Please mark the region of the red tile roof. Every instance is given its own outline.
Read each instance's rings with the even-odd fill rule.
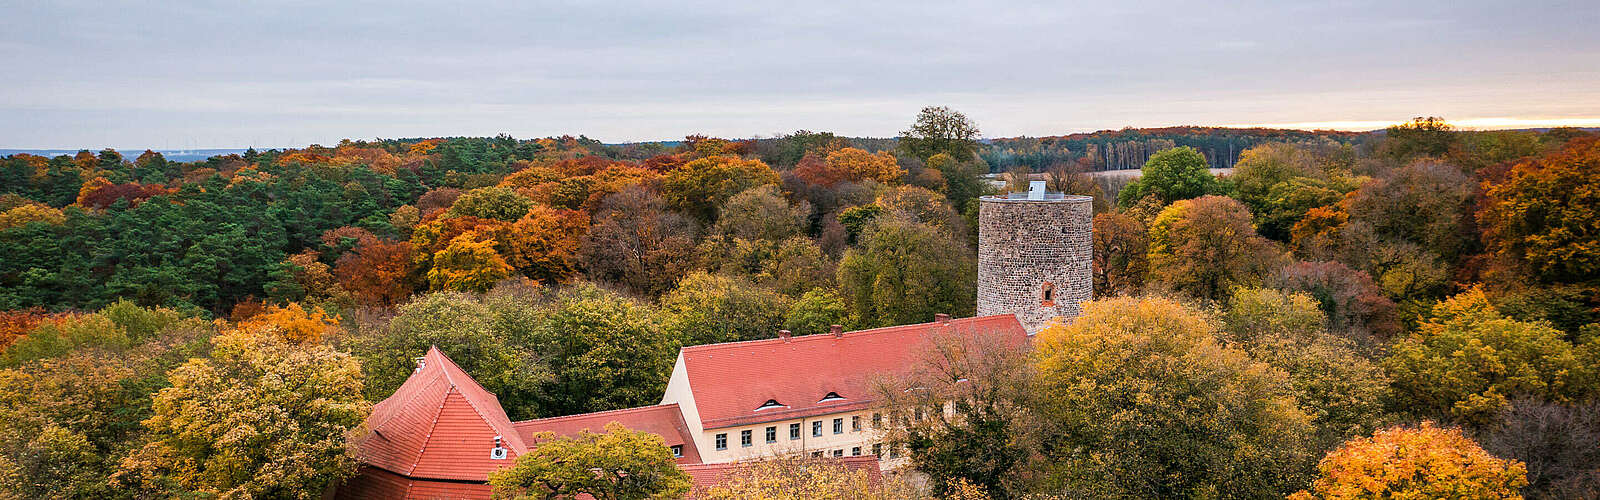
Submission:
[[[408,478],[392,472],[373,467],[362,467],[356,476],[352,478],[339,487],[334,496],[334,500],[449,499],[460,499],[487,500],[491,498],[491,488],[488,484],[474,482],[436,481]]]
[[[676,461],[680,464],[698,464],[701,460],[689,430],[676,403],[524,421],[513,423],[523,442],[537,446],[533,434],[540,432],[554,432],[558,437],[578,435],[581,431],[604,432],[604,427],[611,422],[616,422],[632,430],[648,432],[661,436],[668,446],[683,446],[683,456]]]
[[[930,335],[941,331],[965,336],[981,332],[996,332],[1009,341],[1027,343],[1027,332],[1013,314],[1008,314],[847,332],[839,337],[829,334],[683,347],[682,352],[690,386],[704,428],[711,429],[862,409],[873,406],[870,383],[874,376],[902,373],[912,363],[918,345]],[[755,409],[767,400],[775,400],[788,408]],[[829,392],[836,392],[845,399],[820,402]]]
[[[437,479],[467,481],[486,481],[489,472],[512,464],[516,456],[526,452],[527,447],[493,394],[487,392],[434,346],[424,357],[423,367],[412,374],[392,396],[375,405],[367,423],[370,433],[358,443],[358,454],[364,464],[414,479]],[[498,435],[508,452],[505,459],[491,459],[490,453]]]

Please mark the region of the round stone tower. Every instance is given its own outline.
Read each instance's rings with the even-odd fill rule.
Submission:
[[[1029,192],[981,197],[980,202],[976,312],[979,316],[1014,313],[1030,335],[1036,333],[1056,317],[1069,320],[1078,316],[1080,303],[1092,299],[1092,197],[1046,193],[1044,181],[1032,181]]]

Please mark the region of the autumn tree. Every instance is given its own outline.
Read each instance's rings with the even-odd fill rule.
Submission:
[[[31,223],[40,223],[52,225],[62,225],[66,218],[61,210],[41,204],[27,203],[0,212],[0,230],[16,227]]]
[[[1463,227],[1465,204],[1472,188],[1469,180],[1457,167],[1432,161],[1416,161],[1366,184],[1352,194],[1349,209],[1350,224],[1367,225],[1380,244],[1412,244],[1420,247],[1449,263],[1454,262],[1465,251],[1468,243]],[[1357,244],[1345,247],[1346,252],[1362,250]]]
[[[1326,450],[1348,438],[1369,433],[1386,418],[1385,407],[1390,403],[1389,380],[1382,368],[1362,353],[1354,342],[1324,331],[1324,316],[1311,296],[1298,293],[1287,293],[1271,289],[1241,288],[1234,290],[1231,298],[1219,314],[1226,340],[1255,358],[1287,373],[1302,411],[1311,418],[1316,430],[1316,444]]]
[[[286,306],[268,305],[261,314],[255,315],[241,322],[238,328],[266,335],[274,335],[289,343],[299,345],[313,344],[321,342],[324,336],[334,332],[336,325],[335,318],[329,316],[321,309],[314,306],[308,310],[298,303],[290,303]]]
[[[958,161],[966,161],[973,157],[979,146],[977,140],[980,135],[977,125],[965,115],[949,107],[937,106],[929,106],[922,109],[910,129],[901,132],[899,139],[899,148],[914,157],[925,160],[942,153],[948,155]]]
[[[589,217],[582,212],[568,209],[554,209],[542,206],[535,206],[511,226],[512,233],[505,245],[507,249],[505,257],[509,265],[521,273],[542,283],[557,284],[570,282],[578,276],[583,242],[589,226]]]
[[[1600,441],[1600,404],[1565,405],[1524,398],[1515,401],[1497,416],[1496,422],[1481,434],[1480,440],[1487,451],[1498,457],[1523,462],[1527,468],[1528,485],[1521,492],[1530,499],[1551,499],[1593,498],[1600,494],[1600,449],[1594,444]]]
[[[1395,159],[1403,161],[1418,157],[1427,157],[1442,158],[1458,141],[1454,127],[1440,117],[1417,117],[1409,122],[1388,127],[1381,148],[1383,153]]]
[[[1312,431],[1311,419],[1299,407],[1293,387],[1283,374],[1220,342],[1213,324],[1203,315],[1165,298],[1114,298],[1085,302],[1082,314],[1069,324],[1049,326],[1034,339],[1038,383],[1033,392],[1043,401],[1041,422],[1048,437],[1049,482],[1069,497],[1178,497],[1257,498],[1283,494],[1302,484],[1311,459],[1305,444]]]
[[[1320,473],[1308,491],[1300,491],[1290,496],[1291,500],[1395,498],[1521,499],[1517,489],[1527,484],[1524,465],[1518,461],[1495,458],[1458,430],[1438,427],[1429,421],[1416,428],[1397,427],[1379,431],[1372,436],[1354,439],[1327,455],[1318,465]]]
[[[581,432],[578,436],[559,438],[548,432],[534,435],[537,443],[528,453],[518,456],[513,466],[492,472],[488,478],[496,498],[526,499],[545,498],[577,498],[582,494],[600,500],[657,499],[681,498],[691,487],[690,477],[678,467],[664,440],[654,433],[630,430],[615,422],[607,424],[604,433]]]
[[[868,227],[859,248],[851,248],[842,258],[837,273],[841,289],[851,306],[852,313],[864,327],[929,322],[937,312],[967,317],[974,310],[975,284],[972,280],[975,273],[975,261],[969,249],[927,225],[892,217],[884,217]]]
[[[296,346],[273,336],[241,330],[215,337],[210,358],[195,358],[167,375],[173,384],[154,395],[152,416],[143,422],[152,440],[123,461],[124,479],[142,488],[174,494],[185,491],[211,495],[245,497],[320,498],[327,486],[355,474],[358,463],[348,437],[365,420],[371,405],[362,396],[361,367],[354,357],[321,345]]]
[[[693,266],[697,225],[691,219],[667,210],[661,197],[642,187],[635,186],[607,198],[596,215],[582,247],[586,267],[593,278],[621,284],[635,291],[654,296],[669,289]]]
[[[963,160],[948,153],[940,153],[926,159],[927,168],[938,172],[945,182],[942,193],[958,211],[967,211],[976,199],[987,191],[988,187],[981,176],[988,173],[988,167],[982,163],[981,159],[971,159]]]
[[[1197,151],[1189,147],[1180,147],[1162,151],[1150,156],[1142,168],[1140,178],[1124,187],[1118,194],[1119,205],[1128,207],[1148,195],[1156,195],[1164,204],[1194,198],[1218,192],[1217,179],[1209,172],[1209,162]]]
[[[1145,281],[1149,256],[1148,235],[1144,226],[1136,219],[1122,212],[1107,212],[1094,216],[1092,240],[1093,250],[1092,262],[1094,295],[1104,297],[1133,294],[1141,290]]]
[[[780,457],[738,464],[723,482],[694,491],[694,497],[709,500],[894,500],[919,498],[910,486],[901,481],[878,477],[877,471],[847,465],[836,460],[798,457]]]
[[[1436,304],[1414,333],[1394,343],[1385,362],[1398,395],[1406,406],[1420,415],[1450,418],[1475,427],[1487,424],[1516,397],[1535,397],[1565,403],[1591,401],[1600,391],[1596,378],[1595,350],[1577,348],[1563,339],[1562,333],[1544,324],[1526,323],[1506,318],[1494,308],[1481,288],[1475,288]]]
[[[339,258],[333,270],[341,288],[348,291],[361,303],[382,306],[392,306],[409,297],[413,290],[416,256],[410,241],[391,241],[374,239],[359,245]]]
[[[894,155],[886,151],[874,154],[858,148],[847,147],[835,150],[827,154],[825,160],[828,167],[843,174],[844,179],[853,181],[870,180],[883,184],[897,184],[906,174],[906,170],[900,167]]]
[[[1336,262],[1294,262],[1277,271],[1267,278],[1265,285],[1283,290],[1308,294],[1315,300],[1326,317],[1328,330],[1362,341],[1385,340],[1400,331],[1394,303],[1385,296],[1382,289],[1365,273]]]
[[[693,160],[667,173],[661,180],[661,196],[670,207],[706,222],[715,221],[718,208],[730,198],[753,187],[769,184],[776,185],[779,181],[778,174],[760,160],[746,160],[733,156],[714,156]]]
[[[1600,233],[1592,229],[1600,218],[1600,152],[1600,139],[1588,138],[1572,141],[1560,151],[1518,162],[1511,168],[1504,181],[1486,185],[1488,201],[1477,216],[1484,229],[1484,238],[1493,251],[1525,263],[1534,276],[1545,282],[1568,283],[1593,281],[1600,276]]]
[[[1205,196],[1191,200],[1181,200],[1165,208],[1149,226],[1149,280],[1155,284],[1202,299],[1222,300],[1233,286],[1258,286],[1268,273],[1280,266],[1284,260],[1284,255],[1273,242],[1257,235],[1252,227],[1250,213],[1242,204],[1230,198],[1219,196]]]
[[[928,476],[933,494],[940,497],[959,490],[961,485],[975,485],[997,499],[1025,496],[1030,486],[1029,459],[1039,451],[1029,432],[1035,417],[1031,410],[1030,377],[1025,341],[996,331],[962,328],[932,333],[910,348],[913,353],[910,368],[899,376],[878,380],[874,392],[890,416],[882,431],[887,446],[906,450],[912,468]]]
[[[499,280],[509,276],[512,269],[495,249],[495,240],[475,240],[471,234],[463,234],[451,240],[448,246],[432,255],[432,263],[427,275],[430,286],[435,290],[484,291]]]

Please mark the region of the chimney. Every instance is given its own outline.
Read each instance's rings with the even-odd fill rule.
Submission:
[[[935,322],[936,322],[942,325],[948,324],[950,321],[950,315],[946,313],[937,313],[935,316]]]
[[[786,329],[778,330],[778,336],[786,342],[789,341],[792,336],[792,332]]]
[[[842,325],[836,324],[832,324],[829,328],[829,332],[836,338],[842,338],[843,334],[843,330]]]
[[[416,366],[413,373],[419,372],[425,368],[426,364],[426,357],[424,356],[414,357],[413,360]]]

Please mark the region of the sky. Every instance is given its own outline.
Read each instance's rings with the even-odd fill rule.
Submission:
[[[0,148],[138,148],[273,147],[336,143],[343,138],[582,134],[608,142],[676,139],[691,134],[744,138],[808,130],[886,138],[907,127],[923,105],[949,105],[976,120],[985,137],[1054,135],[1135,126],[1206,125],[1370,129],[1417,116],[1440,116],[1473,128],[1519,128],[1558,124],[1600,127],[1600,5],[1591,0],[1567,2],[1448,1],[1024,2],[855,1],[851,2],[487,2],[256,2],[0,0],[0,122]]]

